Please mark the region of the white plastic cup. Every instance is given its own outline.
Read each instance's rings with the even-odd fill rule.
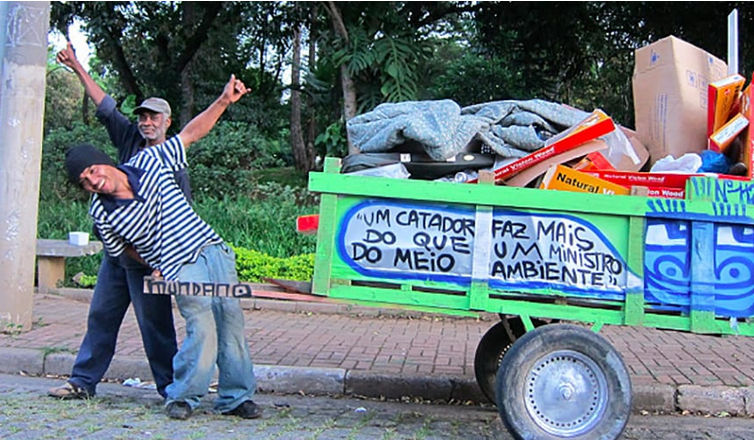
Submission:
[[[69,232],[68,240],[71,245],[82,246],[86,246],[89,242],[89,234],[85,232]]]

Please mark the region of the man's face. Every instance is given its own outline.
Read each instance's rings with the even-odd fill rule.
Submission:
[[[79,183],[83,189],[90,193],[107,194],[112,194],[115,192],[117,183],[113,177],[112,171],[114,168],[108,165],[94,164],[83,170],[79,177]]]
[[[144,111],[138,114],[138,130],[149,146],[152,146],[164,142],[166,139],[166,132],[172,120],[163,113],[157,113],[148,111]]]

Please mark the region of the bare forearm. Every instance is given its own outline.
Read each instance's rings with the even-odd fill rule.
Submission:
[[[197,141],[209,133],[209,132],[230,104],[237,102],[242,96],[250,91],[241,80],[236,79],[235,75],[231,75],[230,79],[225,86],[221,95],[206,109],[190,121],[179,134],[185,148],[188,148],[192,143]]]
[[[230,104],[230,100],[224,96],[220,96],[208,107],[198,115],[191,120],[183,129],[180,133],[181,139],[186,149],[191,144],[206,136],[213,127]]]
[[[127,256],[148,267],[149,267],[149,265],[138,253],[132,245],[127,245],[124,251]]]
[[[106,94],[96,82],[92,78],[78,60],[72,45],[70,41],[68,41],[64,49],[58,52],[56,56],[56,61],[62,64],[73,70],[83,85],[88,96],[99,106]]]

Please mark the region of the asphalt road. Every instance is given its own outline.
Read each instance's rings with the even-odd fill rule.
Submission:
[[[225,439],[366,440],[495,439],[512,440],[502,425],[494,408],[459,404],[437,404],[410,402],[388,402],[368,399],[315,397],[299,395],[260,395],[255,399],[264,409],[263,419],[247,420],[211,413],[211,396],[207,397],[197,413],[188,421],[177,421],[165,417],[161,399],[154,391],[127,387],[117,384],[102,384],[98,390],[98,397],[88,401],[61,401],[45,396],[46,389],[61,383],[58,379],[0,375],[0,440],[47,439]],[[754,439],[754,418],[709,417],[689,415],[648,415],[633,415],[621,439],[628,440],[747,440]]]

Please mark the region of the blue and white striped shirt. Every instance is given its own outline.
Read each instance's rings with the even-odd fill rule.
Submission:
[[[128,244],[133,245],[138,254],[154,269],[159,269],[166,280],[177,280],[182,265],[195,262],[202,247],[222,242],[220,236],[195,213],[175,181],[174,172],[187,167],[185,149],[179,136],[175,136],[162,144],[143,150],[119,168],[125,171],[129,178],[135,198],[131,200],[117,200],[98,194],[93,195],[89,212],[101,234],[101,238],[110,255],[116,257],[123,253]]]

